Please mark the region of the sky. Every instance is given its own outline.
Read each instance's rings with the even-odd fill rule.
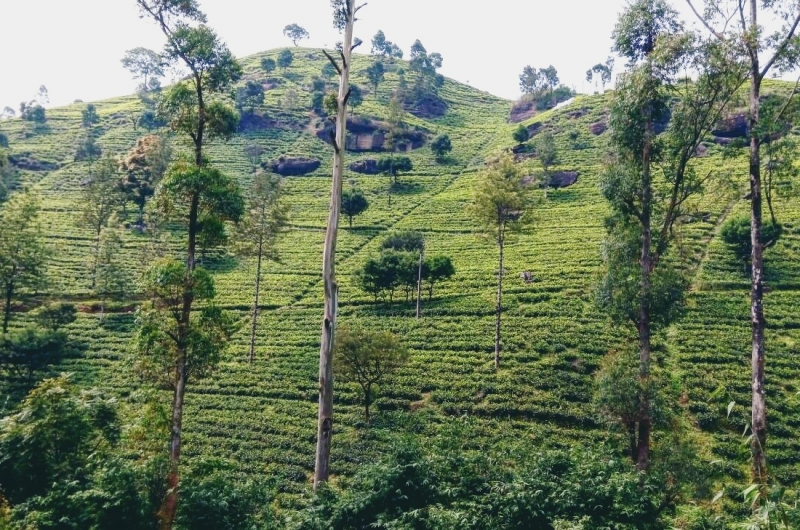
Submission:
[[[411,44],[419,38],[429,52],[440,52],[444,59],[441,74],[503,98],[519,98],[518,75],[527,64],[539,68],[554,64],[563,83],[581,92],[591,92],[595,89],[585,81],[585,71],[610,55],[612,29],[627,0],[386,0],[367,0],[356,25],[356,35],[365,41],[361,51],[367,54],[372,36],[382,29],[387,39],[400,45],[407,58]],[[161,51],[165,40],[153,21],[140,18],[135,0],[0,0],[0,110],[7,105],[17,110],[21,101],[31,100],[42,84],[49,89],[50,107],[67,104],[79,99],[87,102],[132,93],[136,83],[119,62],[126,50],[141,46]],[[285,26],[294,22],[306,28],[312,37],[301,45],[309,47],[332,46],[340,37],[332,26],[329,0],[199,0],[210,24],[238,57],[293,44],[281,32]],[[685,2],[672,1],[674,6],[685,12]]]

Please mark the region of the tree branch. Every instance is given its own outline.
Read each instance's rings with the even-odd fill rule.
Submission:
[[[342,71],[340,67],[336,61],[327,51],[328,50],[322,49],[323,53],[328,59],[335,69],[340,76],[342,72]]]
[[[691,0],[686,0],[689,6],[693,12],[699,20],[714,36],[720,40],[724,40],[724,35],[723,35],[712,28],[708,22],[702,17],[696,9]]]
[[[792,38],[800,22],[800,9],[789,32],[776,50],[772,57],[763,68],[760,74],[761,79],[763,79],[780,55],[781,55]]]

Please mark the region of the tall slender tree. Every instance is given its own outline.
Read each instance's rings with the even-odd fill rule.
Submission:
[[[531,222],[534,199],[531,188],[531,183],[527,182],[523,171],[510,156],[504,156],[495,162],[482,174],[475,190],[473,200],[469,207],[469,211],[484,233],[498,247],[498,265],[495,316],[495,338],[494,359],[495,369],[499,369],[502,343],[501,334],[502,298],[505,246],[511,234],[519,231]]]
[[[326,51],[326,55],[339,74],[340,82],[337,100],[336,126],[334,141],[333,174],[329,212],[324,245],[322,269],[324,288],[324,312],[322,327],[319,367],[319,399],[318,422],[314,480],[314,489],[329,479],[331,439],[333,432],[333,351],[338,303],[338,287],[335,271],[335,256],[341,205],[342,183],[343,178],[348,104],[350,93],[351,54],[354,48],[353,34],[356,14],[364,5],[356,7],[355,0],[332,0],[334,26],[345,34],[338,60]]]
[[[255,174],[245,215],[242,221],[237,228],[237,255],[256,257],[256,268],[253,305],[251,316],[251,324],[249,362],[253,362],[255,355],[255,344],[262,273],[262,263],[263,259],[278,260],[276,244],[279,235],[288,222],[289,205],[281,200],[283,191],[281,178],[274,174],[260,171]]]
[[[789,69],[796,66],[797,56],[793,54],[790,45],[796,38],[800,21],[800,4],[795,0],[777,0],[766,2],[754,0],[702,0],[706,7],[701,14],[692,0],[687,0],[688,5],[706,28],[716,39],[736,52],[737,56],[747,64],[749,83],[749,112],[748,123],[750,155],[749,159],[750,211],[752,252],[751,259],[751,383],[752,475],[755,482],[762,485],[767,484],[767,419],[765,385],[765,335],[766,321],[764,311],[764,242],[762,237],[763,215],[763,186],[761,168],[762,121],[761,110],[761,86],[766,76],[778,68]],[[780,22],[780,29],[768,34],[758,22],[761,15]]]
[[[632,323],[637,330],[639,358],[639,385],[635,398],[639,406],[639,419],[628,426],[632,441],[632,459],[641,470],[649,467],[653,419],[649,380],[652,361],[651,341],[654,330],[669,323],[678,313],[682,305],[685,278],[665,257],[670,247],[677,221],[686,214],[686,201],[701,190],[707,176],[698,175],[691,163],[703,138],[717,121],[740,82],[736,69],[729,67],[728,58],[720,47],[704,45],[683,30],[676,13],[664,0],[636,0],[622,13],[613,35],[615,51],[628,60],[628,71],[620,76],[610,115],[612,153],[602,180],[602,192],[611,205],[605,248],[606,274],[598,291],[600,304],[615,320]],[[694,84],[684,80],[678,87],[677,75],[682,66],[696,68],[706,64],[713,65]],[[657,135],[655,125],[669,115],[671,110],[672,118],[666,134]],[[670,110],[670,100],[679,100]]]
[[[140,330],[140,352],[145,359],[154,355],[164,355],[173,374],[171,378],[173,391],[169,464],[166,494],[159,513],[162,529],[171,530],[177,513],[183,413],[186,388],[191,374],[203,374],[218,358],[230,330],[228,316],[213,307],[213,278],[195,266],[198,238],[202,227],[228,220],[238,221],[244,209],[243,199],[237,186],[231,179],[209,165],[202,149],[213,138],[231,138],[238,125],[238,116],[233,108],[213,95],[226,93],[231,84],[240,78],[242,69],[227,47],[205,23],[206,17],[195,0],[136,0],[142,15],[154,19],[168,41],[162,56],[168,64],[179,63],[188,70],[187,79],[172,86],[160,100],[158,111],[169,123],[172,129],[190,140],[193,151],[193,162],[182,161],[174,165],[164,178],[158,198],[160,209],[167,214],[180,213],[187,230],[186,256],[184,265],[173,261],[159,262],[150,270],[147,288],[151,301],[142,315]],[[199,315],[192,315],[196,297],[205,298],[205,307]],[[193,371],[193,362],[201,356],[203,369]],[[177,280],[178,271],[182,271],[182,280]],[[209,339],[200,344],[197,339]],[[203,337],[209,333],[214,337]]]
[[[80,224],[91,229],[94,237],[94,248],[92,257],[91,278],[91,290],[95,289],[97,281],[97,274],[101,243],[101,235],[111,219],[121,208],[124,200],[118,188],[119,176],[119,166],[117,160],[107,156],[95,164],[90,175],[83,184],[80,199],[81,213]]]

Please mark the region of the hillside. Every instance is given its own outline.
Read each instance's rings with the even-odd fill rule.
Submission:
[[[370,209],[339,235],[340,319],[397,332],[412,350],[411,362],[380,391],[374,428],[364,431],[358,387],[338,383],[332,464],[334,475],[349,475],[384,449],[384,441],[403,431],[434,437],[470,415],[472,447],[483,448],[528,444],[541,447],[596,446],[615,436],[592,410],[592,375],[605,354],[626,338],[596,308],[593,295],[599,272],[606,206],[597,185],[605,153],[605,136],[596,125],[605,119],[609,95],[580,96],[564,107],[538,114],[522,123],[534,129],[536,124],[553,131],[561,158],[555,171],[577,171],[576,184],[552,191],[538,208],[536,225],[507,246],[503,365],[498,372],[492,366],[496,248],[480,237],[465,211],[475,178],[489,156],[514,145],[508,116],[512,103],[447,79],[439,94],[448,105],[444,117],[424,119],[406,113],[404,121],[430,138],[447,132],[455,148],[446,164],[438,164],[427,146],[409,152],[415,170],[400,177],[404,189],[390,193],[387,176],[348,173],[368,196]],[[268,83],[262,122],[207,150],[215,165],[245,185],[253,172],[243,147],[252,142],[264,148],[263,160],[302,157],[322,162],[310,175],[286,177],[292,229],[279,240],[280,263],[267,264],[256,363],[247,364],[247,332],[238,333],[221,368],[210,378],[192,382],[186,404],[185,456],[212,455],[232,460],[243,475],[271,475],[286,493],[304,492],[313,466],[317,403],[317,377],[322,291],[320,266],[331,169],[331,147],[315,134],[307,87],[327,61],[319,51],[300,48],[290,69],[266,75],[259,66],[264,57],[277,57],[278,50],[243,58],[245,78]],[[659,359],[682,385],[684,402],[693,415],[709,459],[723,462],[725,481],[746,482],[749,449],[741,433],[748,420],[749,386],[748,278],[718,235],[725,218],[746,213],[747,203],[709,190],[697,202],[698,217],[681,235],[682,258],[693,276],[688,313],[658,340]],[[74,372],[79,383],[112,391],[132,411],[137,405],[139,384],[130,363],[136,289],[103,318],[89,309],[93,301],[88,267],[94,235],[80,224],[76,203],[90,164],[72,161],[80,138],[83,103],[47,110],[48,120],[40,129],[18,119],[0,122],[23,177],[43,198],[45,226],[52,256],[46,288],[35,299],[73,300],[85,309],[67,331],[86,346],[83,353],[51,368],[51,373]],[[795,359],[800,333],[800,200],[776,204],[786,234],[768,254],[770,460],[778,481],[800,485],[800,422],[796,418],[799,367]],[[357,287],[352,274],[371,256],[377,254],[382,236],[397,228],[423,231],[429,252],[452,256],[456,278],[439,286],[418,321],[410,304],[379,305]],[[246,317],[251,298],[254,263],[212,250],[204,264],[215,273],[219,304]],[[137,96],[95,102],[100,117],[98,143],[105,153],[120,154],[131,148],[143,129],[135,130],[131,118],[144,109]],[[376,121],[388,119],[388,96],[398,83],[396,72],[389,72],[377,95],[368,92],[355,114]],[[149,235],[126,229],[123,250],[130,278],[137,278],[148,261]],[[724,168],[744,184],[746,156],[722,160],[720,147],[709,139],[707,155],[697,161],[698,172]],[[356,58],[356,82],[367,90],[367,57]],[[29,318],[27,305],[18,307],[12,326],[21,328]],[[347,164],[376,157],[375,152],[348,153]],[[299,95],[295,109],[286,110],[287,91]],[[13,380],[4,390],[14,395],[25,383]],[[533,282],[522,281],[522,272],[531,272]],[[740,404],[726,417],[729,402]]]

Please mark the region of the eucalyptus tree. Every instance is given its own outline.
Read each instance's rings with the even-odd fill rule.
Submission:
[[[503,287],[505,246],[512,234],[519,231],[531,223],[534,203],[531,187],[531,183],[527,181],[521,167],[516,165],[512,157],[507,155],[494,162],[481,174],[468,210],[483,232],[498,248],[498,268],[495,313],[495,341],[494,358],[495,370],[500,368],[501,340],[502,292]]]
[[[275,174],[259,171],[255,175],[244,217],[237,227],[237,239],[236,251],[238,255],[256,257],[256,268],[253,305],[252,309],[249,360],[251,364],[255,356],[255,344],[262,273],[262,263],[263,259],[278,260],[278,253],[276,247],[277,239],[288,223],[288,215],[289,205],[282,200],[283,191],[281,178]]]
[[[308,39],[310,36],[309,32],[304,28],[295,23],[286,26],[283,30],[283,35],[290,39],[295,46],[298,46],[298,42],[305,39]]]
[[[10,322],[12,302],[20,290],[36,288],[43,282],[46,264],[46,248],[43,242],[42,228],[39,219],[40,206],[38,198],[29,191],[14,194],[0,212],[0,287],[3,291],[4,305],[2,332],[6,333]]]
[[[121,60],[123,67],[132,73],[135,79],[142,79],[139,89],[143,91],[147,91],[160,86],[158,79],[164,76],[164,61],[159,53],[141,46],[127,51]]]
[[[180,64],[188,70],[187,78],[171,87],[160,100],[158,111],[168,122],[171,129],[189,140],[193,151],[192,161],[180,161],[172,166],[162,181],[157,197],[158,207],[164,215],[180,218],[187,232],[185,263],[169,260],[158,262],[150,268],[144,288],[151,301],[141,311],[138,343],[141,361],[154,363],[171,374],[169,380],[173,391],[169,464],[166,495],[159,513],[162,528],[172,529],[177,509],[183,414],[186,389],[190,376],[206,374],[213,368],[233,327],[228,316],[212,304],[215,292],[211,276],[196,267],[197,243],[204,226],[218,226],[227,221],[238,222],[244,210],[244,201],[236,183],[211,165],[204,155],[204,146],[214,138],[229,139],[238,127],[238,113],[221,98],[241,75],[242,69],[228,48],[206,24],[206,17],[195,0],[136,0],[143,16],[153,19],[166,37],[167,42],[162,56],[168,64]],[[196,298],[204,301],[202,311],[192,311]]]
[[[767,481],[767,464],[765,452],[767,444],[767,421],[765,383],[765,358],[766,354],[764,334],[766,326],[764,311],[764,243],[762,235],[763,221],[763,187],[761,153],[763,125],[761,89],[763,80],[772,72],[785,72],[796,68],[798,60],[796,46],[798,27],[800,23],[800,6],[796,0],[775,0],[760,2],[756,0],[701,0],[705,8],[700,14],[695,4],[701,4],[700,0],[686,0],[691,9],[714,38],[735,52],[737,60],[743,61],[747,66],[749,82],[749,106],[748,127],[750,156],[749,161],[751,256],[751,377],[752,396],[751,413],[751,431],[752,474],[755,482],[764,485]],[[779,28],[770,34],[759,23],[760,16],[777,22]]]
[[[383,81],[385,77],[385,67],[383,63],[379,59],[367,68],[366,73],[369,80],[374,90],[375,97],[376,101],[378,97],[378,90],[379,86]]]
[[[652,397],[649,392],[652,357],[651,339],[654,331],[672,321],[681,311],[686,281],[667,256],[677,225],[687,212],[687,201],[701,190],[709,175],[700,175],[691,163],[702,140],[718,120],[740,83],[740,73],[729,65],[729,57],[721,47],[699,41],[695,35],[685,32],[674,10],[663,0],[635,0],[621,15],[613,34],[614,50],[628,61],[627,70],[619,79],[610,112],[611,155],[602,178],[601,191],[611,206],[604,249],[606,272],[597,292],[600,304],[615,321],[633,324],[638,337],[639,383],[634,399],[638,402],[639,416],[627,426],[631,438],[632,458],[640,470],[649,467],[653,422]],[[698,69],[704,65],[708,66],[694,83],[677,78],[683,67]],[[666,120],[671,112],[671,122],[665,134],[657,135],[655,124]]]
[[[338,304],[338,287],[335,271],[335,256],[341,206],[342,184],[343,177],[348,106],[351,88],[350,81],[352,52],[354,48],[353,32],[356,14],[364,5],[356,7],[355,0],[331,0],[334,26],[345,34],[338,60],[325,50],[325,54],[340,76],[339,90],[336,100],[335,132],[333,142],[333,175],[328,219],[324,244],[322,270],[324,289],[324,310],[321,339],[319,367],[319,397],[318,426],[315,463],[314,488],[328,481],[329,475],[331,439],[333,432],[333,350]]]
[[[93,166],[91,173],[82,186],[79,203],[81,212],[80,225],[90,228],[94,238],[94,246],[91,270],[91,290],[95,289],[97,282],[97,275],[101,246],[101,234],[108,225],[109,221],[121,208],[124,202],[124,197],[119,191],[119,166],[117,161],[107,155]]]

